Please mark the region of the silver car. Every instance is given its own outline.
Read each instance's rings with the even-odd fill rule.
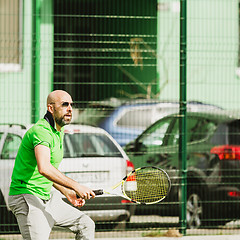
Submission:
[[[64,158],[58,169],[71,178],[82,184],[90,187],[93,189],[103,188],[105,189],[110,187],[121,180],[129,171],[133,170],[133,165],[128,159],[127,155],[117,142],[104,130],[100,128],[83,125],[70,125],[65,126],[64,149]],[[6,205],[11,177],[14,161],[23,136],[28,129],[21,125],[9,124],[7,125],[0,125],[0,213],[0,224],[16,223],[14,218],[8,210]],[[117,222],[125,220],[129,220],[135,209],[135,205],[118,196],[108,195],[102,195],[88,201],[81,210],[91,217],[96,222]]]

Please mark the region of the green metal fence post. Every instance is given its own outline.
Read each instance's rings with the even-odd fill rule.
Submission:
[[[182,234],[186,234],[187,223],[186,218],[186,211],[187,203],[186,205],[187,197],[187,172],[186,149],[186,127],[187,121],[186,117],[187,113],[186,109],[187,109],[186,103],[187,97],[186,87],[187,83],[187,0],[181,0],[180,3],[180,105],[179,132],[180,136],[179,147],[179,164],[181,184],[180,191],[180,222],[181,226],[180,230]]]
[[[37,1],[32,1],[32,9],[33,19],[32,26],[33,24],[32,31],[33,36],[32,38],[33,42],[32,47],[32,116],[31,120],[33,124],[34,123],[39,119],[40,113],[40,14],[41,0],[35,0]]]

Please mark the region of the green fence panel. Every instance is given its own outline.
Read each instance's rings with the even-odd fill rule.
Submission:
[[[6,206],[10,180],[16,154],[26,127],[43,117],[46,111],[46,99],[50,91],[62,89],[68,92],[76,104],[73,110],[72,130],[65,130],[63,164],[61,171],[78,181],[93,188],[98,188],[109,179],[109,185],[113,184],[131,170],[144,166],[155,166],[166,170],[171,180],[171,192],[162,202],[151,205],[137,205],[121,197],[104,196],[89,200],[81,210],[94,220],[96,227],[96,238],[105,238],[162,236],[201,235],[224,235],[239,234],[240,187],[239,182],[240,152],[239,83],[240,72],[239,41],[239,19],[240,5],[238,0],[66,0],[0,0],[0,100],[2,104],[0,118],[0,239],[21,239],[16,219]],[[74,239],[74,234],[65,230],[54,228],[50,236],[51,239]],[[105,129],[109,141],[104,141],[99,128]],[[134,176],[129,183],[136,187]],[[88,128],[82,125],[90,125],[98,128]],[[184,23],[187,31],[181,31]],[[124,159],[118,160],[122,153]],[[187,12],[182,8],[185,4]]]

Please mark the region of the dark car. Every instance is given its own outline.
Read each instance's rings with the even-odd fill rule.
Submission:
[[[186,137],[187,141],[187,223],[190,228],[195,228],[210,225],[219,225],[235,219],[239,219],[240,205],[240,117],[225,111],[215,111],[187,112],[187,133]],[[151,165],[165,169],[170,175],[172,183],[172,187],[169,195],[164,202],[154,206],[138,207],[136,214],[144,214],[144,211],[149,211],[146,213],[165,215],[179,215],[179,190],[181,175],[179,164],[179,114],[174,114],[163,118],[156,122],[147,129],[134,141],[128,144],[125,149],[130,159],[136,167]]]
[[[123,99],[112,98],[102,101],[89,103],[74,121],[77,123],[90,125],[100,127],[104,129],[122,146],[124,146],[131,141],[135,139],[149,126],[159,119],[165,116],[179,111],[179,105],[178,101],[162,101],[155,99]],[[192,111],[199,111],[207,109],[211,110],[220,109],[220,107],[213,105],[195,101],[189,101],[187,105],[188,109]]]

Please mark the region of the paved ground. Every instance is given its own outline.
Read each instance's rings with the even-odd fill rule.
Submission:
[[[126,231],[120,228],[113,231],[105,231],[101,232],[97,231],[95,235],[96,240],[240,240],[240,221],[237,221],[228,223],[224,226],[214,229],[201,229],[187,230],[187,236],[182,236],[176,229],[172,228],[167,229],[163,230],[137,230]],[[51,234],[50,239],[61,240],[74,240],[74,234],[69,232],[61,231],[53,231]],[[22,240],[21,235],[0,235],[0,240]],[[134,218],[134,222],[146,220],[144,222],[150,221],[154,217],[150,218],[144,217],[144,219],[140,218]],[[177,222],[179,219],[172,219],[171,218],[172,222]],[[159,222],[161,222],[163,218],[158,218]]]
[[[240,240],[240,234],[222,235],[209,235],[187,236],[177,236],[179,237],[165,236],[145,237],[140,233],[141,232],[132,234],[121,232],[115,233],[117,232],[110,232],[108,233],[105,232],[101,233],[96,233],[96,240]],[[59,232],[53,232],[51,235],[50,239],[53,240],[53,239],[58,240],[73,240],[75,236],[71,233]],[[21,236],[19,235],[0,235],[0,240],[22,240]]]
[[[168,237],[164,236],[150,237],[143,237],[142,235],[136,236],[138,234],[133,234],[136,235],[132,237],[127,234],[119,232],[118,234],[112,234],[112,236],[110,236],[109,232],[108,234],[104,233],[100,234],[96,233],[96,240],[240,240],[240,234],[226,235],[206,235],[190,236]],[[74,239],[74,235],[69,233],[52,233],[50,239],[53,240],[53,239],[60,240],[72,240]],[[19,235],[0,235],[0,240],[22,240],[21,236]]]
[[[218,235],[214,236],[195,236],[177,237],[160,237],[156,238],[148,237],[140,238],[141,239],[144,240],[238,240],[240,239],[240,235]],[[121,238],[123,240],[139,240],[139,239],[139,238]],[[117,239],[115,238],[107,238],[104,240],[115,240]],[[120,238],[119,238],[116,240],[120,240]],[[102,238],[101,240],[103,240]]]
[[[192,236],[174,237],[144,237],[138,238],[140,237],[134,238],[129,237],[117,238],[96,238],[96,240],[98,239],[101,240],[238,240],[240,239],[240,235],[204,235],[200,236]],[[15,236],[17,235],[13,236],[4,236],[7,238],[2,238],[2,236],[0,236],[0,240],[21,240],[23,239],[19,236]],[[72,238],[55,238],[53,239],[61,240],[73,240],[74,238],[70,237]],[[50,238],[52,239],[54,238]]]
[[[214,236],[210,235],[211,236],[194,236],[176,237],[160,237],[156,238],[148,237],[140,238],[142,240],[238,240],[240,239],[240,235],[218,235]],[[121,240],[139,240],[139,238],[125,238],[121,238]],[[115,240],[117,239],[115,238],[107,238],[104,240]],[[120,240],[120,238],[119,238],[116,240]],[[103,240],[102,238],[101,240]]]

